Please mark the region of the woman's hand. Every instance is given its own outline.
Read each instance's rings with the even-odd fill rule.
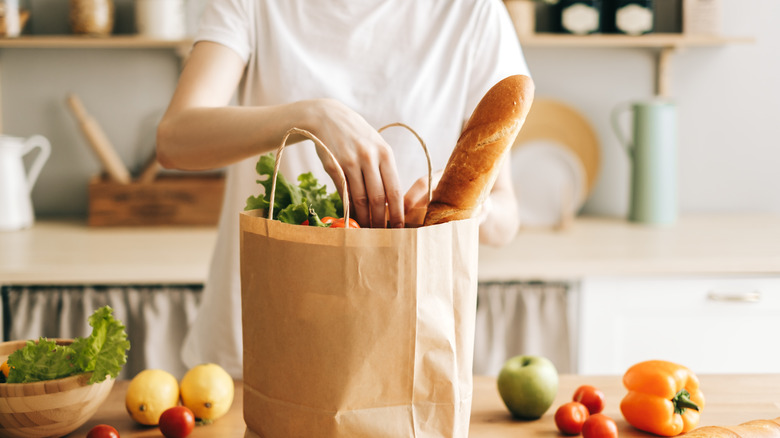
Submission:
[[[404,197],[404,208],[406,225],[414,226],[422,226],[429,202],[428,193],[428,176],[417,179],[406,193]],[[437,186],[443,172],[440,170],[432,173],[431,177],[433,189]]]
[[[482,245],[501,246],[506,245],[513,240],[519,230],[519,217],[518,206],[511,180],[511,171],[509,163],[504,163],[490,194],[488,199],[483,203],[482,208],[478,216],[480,220],[479,240]],[[422,224],[427,210],[428,200],[428,177],[422,177],[415,182],[406,193],[404,199],[405,218],[408,225],[417,226]],[[432,183],[434,190],[440,180],[443,171],[437,171],[432,174]]]
[[[353,216],[362,227],[385,228],[389,222],[391,227],[400,228],[404,227],[404,211],[399,179],[392,149],[381,136],[376,129],[367,123],[361,116],[338,101],[330,99],[317,99],[306,102],[305,108],[308,113],[304,118],[303,128],[308,130],[318,137],[331,151],[341,167],[347,180]],[[326,171],[334,181],[339,182],[339,177],[336,168],[328,155],[318,149],[318,154]]]

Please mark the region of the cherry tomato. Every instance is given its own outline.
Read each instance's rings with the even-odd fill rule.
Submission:
[[[562,405],[556,410],[554,418],[556,426],[563,434],[570,435],[578,435],[582,432],[583,425],[589,416],[587,407],[578,402],[569,402]]]
[[[586,406],[591,415],[602,412],[604,408],[605,400],[604,393],[600,390],[593,386],[587,385],[581,385],[575,392],[573,396],[573,401],[579,402]]]
[[[345,228],[345,222],[344,218],[338,218],[338,219],[330,217],[324,217],[321,221],[332,228]],[[354,219],[350,218],[349,221],[349,228],[360,228],[359,224]]]
[[[183,438],[189,435],[193,430],[195,426],[195,418],[193,412],[188,408],[184,406],[175,406],[164,411],[161,415],[159,421],[159,429],[166,438]]]
[[[324,224],[332,228],[344,228],[345,223],[344,218],[336,218],[327,216],[320,219]],[[359,224],[354,219],[350,218],[349,223],[351,228],[360,228]],[[309,220],[307,219],[300,224],[302,225],[309,225]]]
[[[93,427],[87,434],[86,438],[120,438],[118,431],[113,427],[109,425],[104,424],[100,424]]]
[[[583,425],[582,430],[582,434],[583,438],[618,438],[618,430],[614,420],[603,414],[599,413],[589,416]]]

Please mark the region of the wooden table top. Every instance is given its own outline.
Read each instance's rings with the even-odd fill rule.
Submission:
[[[560,437],[554,424],[553,415],[558,406],[569,400],[575,389],[582,384],[590,384],[598,387],[605,393],[606,399],[605,413],[616,421],[621,438],[653,436],[634,429],[626,423],[619,411],[619,403],[625,392],[619,376],[587,376],[561,375],[558,395],[552,407],[541,419],[534,421],[519,421],[512,418],[503,404],[497,391],[494,377],[475,377],[470,436],[474,438],[529,437]],[[706,402],[700,425],[726,425],[737,424],[755,419],[771,419],[780,417],[780,374],[766,375],[699,375]],[[124,398],[128,381],[117,381],[106,402],[93,418],[69,436],[82,437],[95,425],[103,423],[112,425],[117,428],[123,438],[162,437],[157,427],[146,427],[136,424],[125,411]],[[197,427],[189,437],[243,438],[245,430],[242,399],[243,393],[241,382],[237,382],[235,400],[228,414],[210,425]]]

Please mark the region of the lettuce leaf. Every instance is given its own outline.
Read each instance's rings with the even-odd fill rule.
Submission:
[[[112,316],[113,311],[110,307],[106,306],[97,310],[90,316],[89,323],[93,328],[92,332],[88,338],[77,338],[72,345],[76,353],[76,364],[84,372],[93,372],[89,383],[102,382],[108,376],[115,378],[121,370],[127,359],[126,352],[130,347],[124,325]]]
[[[93,312],[89,319],[89,323],[92,327],[92,333],[86,338],[75,338],[71,345],[57,345],[55,341],[42,337],[37,341],[28,341],[24,347],[11,354],[8,359],[9,371],[8,383],[25,383],[56,379],[87,372],[92,372],[89,383],[98,383],[110,376],[115,379],[128,359],[126,353],[130,346],[124,325],[112,316],[113,310],[107,305]]]
[[[75,374],[77,369],[74,361],[76,352],[69,346],[57,345],[55,341],[43,338],[38,341],[28,340],[25,347],[12,353],[8,359],[9,370],[8,383],[25,383],[62,378]]]
[[[301,174],[298,178],[298,185],[290,183],[281,173],[277,174],[277,180],[273,218],[286,223],[300,224],[307,219],[309,206],[313,207],[319,217],[342,217],[343,205],[338,192],[327,193],[327,186],[318,182],[311,172]],[[256,166],[257,174],[266,178],[256,181],[264,187],[264,193],[257,196],[251,196],[247,199],[245,210],[266,209],[270,206],[270,196],[264,195],[271,193],[272,180],[275,158],[271,153],[260,157]]]

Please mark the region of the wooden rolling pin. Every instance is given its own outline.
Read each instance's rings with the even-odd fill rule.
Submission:
[[[90,145],[98,157],[104,169],[111,179],[122,184],[127,184],[131,182],[131,176],[129,171],[121,160],[116,151],[97,122],[87,113],[81,101],[74,93],[68,95],[67,101],[70,107]]]

